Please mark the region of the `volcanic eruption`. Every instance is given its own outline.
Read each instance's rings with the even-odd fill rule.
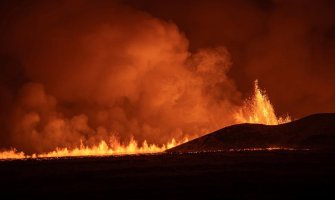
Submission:
[[[150,153],[159,153],[188,141],[188,138],[177,142],[174,138],[168,143],[161,146],[154,144],[148,144],[146,139],[140,146],[137,141],[132,138],[127,144],[121,144],[120,141],[111,136],[109,141],[102,140],[96,145],[90,146],[86,146],[81,142],[79,147],[71,148],[66,147],[62,148],[57,148],[52,151],[29,155],[27,155],[23,152],[18,152],[14,149],[0,152],[0,159],[6,159],[46,157],[82,156],[93,156],[110,155],[127,154]],[[291,121],[288,115],[286,118],[278,117],[274,114],[274,109],[264,91],[260,90],[258,85],[258,81],[256,79],[254,86],[254,92],[253,96],[246,100],[242,106],[234,115],[236,123],[258,123],[274,125]]]
[[[254,123],[276,125],[292,121],[288,115],[281,117],[276,114],[267,94],[259,86],[256,79],[253,94],[240,90],[231,74],[234,64],[229,49],[221,45],[198,48],[194,49],[185,32],[173,21],[159,18],[126,3],[97,1],[77,1],[73,2],[61,1],[57,2],[23,3],[4,16],[2,26],[6,27],[1,33],[1,62],[3,69],[0,85],[1,104],[0,127],[0,158],[46,157],[148,153],[160,152],[227,126],[242,123]],[[263,70],[256,70],[249,74],[253,74]]]
[[[335,164],[335,1],[329,0],[181,0],[11,0],[0,2],[0,190],[1,196],[37,198],[81,196],[97,198],[120,197],[124,199],[273,199],[331,199],[334,190]]]

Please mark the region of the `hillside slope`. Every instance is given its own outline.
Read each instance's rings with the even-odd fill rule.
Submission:
[[[240,124],[227,127],[188,142],[168,150],[166,152],[186,152],[207,151],[211,151],[235,149],[254,148],[283,147],[290,148],[303,149],[335,150],[335,113],[325,113],[321,114],[315,114],[289,123],[278,125],[245,124]]]

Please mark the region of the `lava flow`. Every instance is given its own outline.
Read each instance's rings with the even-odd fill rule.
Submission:
[[[45,153],[27,155],[23,152],[19,152],[15,149],[8,150],[0,152],[0,159],[13,159],[36,158],[61,157],[80,156],[95,156],[118,155],[131,154],[154,153],[159,153],[188,141],[188,139],[186,138],[181,141],[172,140],[166,144],[161,146],[154,144],[148,144],[145,140],[140,146],[137,141],[132,138],[128,144],[122,144],[117,140],[114,139],[108,142],[102,140],[99,144],[91,147],[86,146],[82,144],[78,147],[73,149],[67,148],[57,148],[53,151]],[[257,79],[254,86],[254,94],[250,99],[246,100],[244,104],[235,115],[236,123],[258,123],[270,125],[274,125],[288,122],[292,119],[288,116],[284,118],[276,116],[274,109],[268,97],[265,92],[259,88]]]
[[[123,145],[116,141],[108,143],[101,141],[97,146],[89,147],[85,146],[81,144],[80,147],[72,149],[64,148],[57,148],[56,150],[46,153],[38,154],[26,155],[22,152],[18,152],[14,149],[7,151],[0,152],[0,159],[13,159],[34,158],[40,158],[61,157],[84,156],[98,156],[115,155],[136,154],[155,153],[162,152],[168,149],[180,144],[188,141],[186,138],[182,143],[178,143],[173,139],[165,145],[160,146],[153,144],[148,145],[145,140],[141,146],[137,145],[139,144],[134,140],[132,139],[127,145]]]

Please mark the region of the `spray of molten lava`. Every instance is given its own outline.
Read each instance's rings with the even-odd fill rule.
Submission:
[[[7,151],[0,152],[0,159],[14,159],[35,158],[41,158],[60,157],[83,156],[96,156],[119,155],[142,154],[157,153],[162,152],[168,149],[188,141],[188,138],[180,142],[177,142],[173,139],[165,145],[160,146],[153,144],[149,144],[145,141],[140,145],[138,145],[138,142],[132,139],[129,143],[125,145],[116,140],[108,142],[102,141],[97,145],[92,147],[85,146],[82,144],[78,147],[73,149],[65,148],[56,148],[56,150],[46,153],[27,155],[26,156],[23,152],[19,152],[15,149]]]
[[[101,141],[99,145],[91,147],[87,147],[82,145],[78,148],[73,149],[63,148],[58,148],[54,151],[47,153],[36,155],[39,157],[57,157],[78,156],[98,156],[113,155],[136,154],[155,153],[162,152],[168,149],[180,144],[189,141],[186,139],[182,143],[178,143],[173,139],[165,145],[160,146],[153,144],[149,145],[145,140],[141,146],[137,145],[139,144],[133,139],[126,145],[122,145],[116,140],[108,145],[105,141]]]
[[[26,158],[25,154],[22,152],[17,152],[17,150],[16,149],[13,149],[9,150],[0,152],[0,159],[21,159]]]
[[[0,152],[0,159],[11,159],[34,158],[62,157],[75,156],[95,156],[118,155],[130,154],[151,153],[156,153],[165,151],[167,149],[171,148],[188,141],[187,137],[181,141],[177,141],[174,139],[164,145],[148,144],[145,140],[140,146],[136,140],[132,139],[126,144],[121,144],[119,140],[115,139],[112,139],[108,142],[102,140],[98,145],[92,146],[86,146],[81,143],[80,147],[74,148],[57,148],[53,151],[45,153],[27,155],[23,152],[19,152],[14,149],[7,151]],[[270,125],[274,125],[289,122],[291,117],[277,117],[274,111],[274,109],[268,97],[265,92],[259,88],[257,79],[254,86],[254,93],[252,97],[245,101],[244,105],[236,112],[235,117],[237,123],[258,123]]]
[[[277,117],[274,110],[273,106],[270,101],[267,95],[266,96],[266,92],[260,89],[258,84],[258,80],[256,80],[254,84],[254,94],[250,99],[246,100],[243,106],[235,115],[237,122],[242,123],[256,123],[270,125],[276,125],[289,122],[291,121],[290,117],[288,115],[285,117]]]

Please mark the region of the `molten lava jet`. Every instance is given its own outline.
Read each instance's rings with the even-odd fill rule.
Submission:
[[[274,108],[271,103],[265,91],[261,90],[258,85],[258,80],[256,80],[254,84],[254,95],[249,99],[245,101],[244,105],[235,115],[235,117],[238,123],[256,123],[270,125],[276,125],[289,122],[292,120],[288,114],[286,117],[277,117]]]

